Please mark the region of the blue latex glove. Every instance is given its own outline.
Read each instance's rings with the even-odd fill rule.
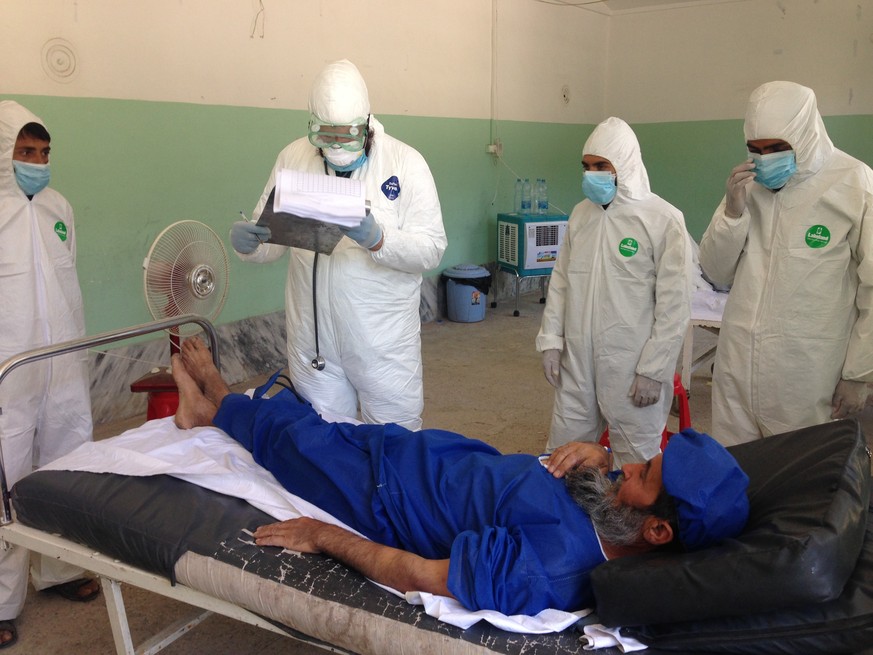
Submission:
[[[371,213],[367,212],[360,225],[352,228],[340,228],[346,235],[368,250],[373,248],[381,242],[383,237],[382,229],[376,221]]]
[[[262,243],[270,238],[271,232],[269,228],[245,221],[238,221],[233,224],[231,231],[231,244],[236,251],[242,254],[248,254],[252,252]]]

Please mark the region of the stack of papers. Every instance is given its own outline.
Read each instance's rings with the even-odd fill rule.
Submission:
[[[309,250],[318,253],[330,255],[343,236],[342,228],[336,224],[312,218],[302,217],[292,213],[274,211],[276,188],[270,192],[257,224],[270,228],[271,236],[266,242]]]
[[[277,175],[273,207],[274,211],[322,221],[349,228],[359,226],[366,213],[366,202],[364,186],[359,180],[321,174],[315,174],[282,168]]]

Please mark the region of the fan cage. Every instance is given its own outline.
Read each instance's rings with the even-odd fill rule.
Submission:
[[[147,306],[153,318],[160,319],[192,313],[213,320],[218,316],[227,298],[229,265],[226,251],[222,242],[213,229],[198,221],[186,220],[174,223],[163,230],[155,240],[144,263],[144,289]],[[168,329],[171,334],[182,337],[198,333],[202,329],[196,324],[187,324]]]

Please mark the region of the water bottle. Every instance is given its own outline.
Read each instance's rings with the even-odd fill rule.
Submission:
[[[532,189],[531,184],[528,178],[525,178],[522,186],[521,207],[521,214],[527,214],[531,213],[532,205],[531,206]]]
[[[537,191],[536,195],[537,199],[537,214],[548,214],[549,210],[548,191],[546,182],[544,178],[539,178],[537,181]]]
[[[517,178],[515,185],[514,198],[514,213],[520,213],[522,208],[522,188],[523,184],[521,179]]]
[[[531,213],[536,215],[539,211],[538,206],[540,186],[540,178],[536,178],[532,184],[531,191]]]

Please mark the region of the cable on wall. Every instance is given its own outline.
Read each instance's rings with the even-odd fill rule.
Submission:
[[[257,32],[259,38],[264,39],[265,23],[265,8],[262,0],[258,0],[258,8],[251,22],[250,38],[253,38]]]

